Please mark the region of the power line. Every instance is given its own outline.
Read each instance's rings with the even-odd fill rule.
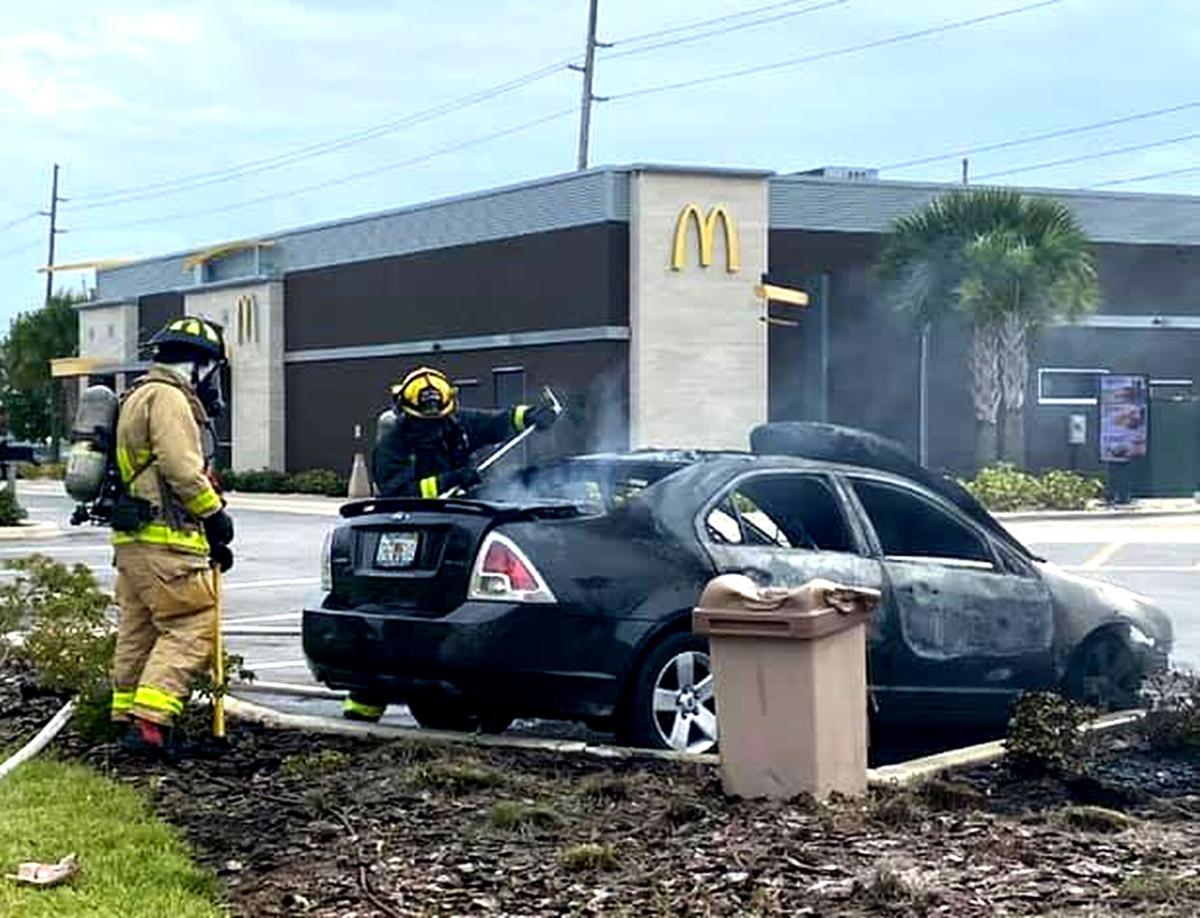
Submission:
[[[43,244],[41,240],[36,240],[23,245],[3,250],[0,250],[0,260],[6,259],[38,247]]]
[[[846,4],[851,0],[827,0],[804,8],[744,22],[694,35],[687,35],[669,40],[639,47],[635,47],[604,54],[604,60],[611,60],[640,54],[727,34],[744,29],[755,27],[821,10]],[[719,17],[708,22],[720,21],[732,17]],[[769,9],[784,5],[794,5],[790,4],[777,4],[764,8]],[[744,16],[749,14],[743,13],[736,16]],[[674,32],[680,29],[664,31]],[[618,46],[623,43],[612,43]]]
[[[688,80],[646,87],[612,95],[610,99],[614,101],[673,91],[805,64],[871,49],[905,42],[961,29],[986,22],[993,21],[1060,4],[1064,0],[1041,0],[1034,3],[1002,10],[995,13],[950,22],[937,26],[891,36],[859,44],[756,66],[729,71]]]
[[[728,21],[799,4],[811,0],[783,0],[783,2],[777,2],[735,13],[726,14],[708,19],[690,22],[686,24],[634,35],[610,43],[616,46],[622,46],[649,40],[722,22]]]
[[[540,68],[508,81],[398,119],[325,141],[304,146],[287,152],[225,168],[155,183],[115,190],[107,193],[79,196],[76,200],[91,201],[76,209],[87,210],[188,191],[279,168],[306,159],[323,155],[461,110],[535,82],[565,67],[567,60]]]
[[[1091,160],[1146,150],[1191,140],[1200,139],[1200,132],[1197,132],[1156,141],[1105,150],[991,172],[976,176],[976,180],[982,180],[1024,172],[1033,171]]]
[[[13,228],[38,217],[43,215],[40,211],[35,210],[20,217],[15,218],[6,222],[0,224],[0,232]]]
[[[576,107],[568,108],[501,130],[442,147],[421,155],[385,164],[300,188],[244,199],[227,205],[196,211],[180,212],[113,224],[86,226],[71,230],[74,234],[124,229],[145,225],[223,213],[257,204],[308,193],[344,184],[396,169],[418,164],[431,159],[529,129],[576,113]]]
[[[1096,183],[1085,187],[1090,189],[1101,188],[1133,183],[1188,174],[1200,173],[1200,166],[1195,166],[1163,171],[1125,178]]]
[[[1200,101],[1193,101],[1169,107],[1139,112],[1124,116],[1091,123],[964,149],[952,152],[889,164],[879,167],[879,171],[887,171],[932,163],[960,157],[999,150],[1036,142],[1064,137],[1089,131],[1175,113],[1200,107]]]

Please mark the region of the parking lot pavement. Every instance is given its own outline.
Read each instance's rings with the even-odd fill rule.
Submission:
[[[1150,597],[1164,608],[1173,619],[1176,639],[1173,661],[1178,665],[1200,669],[1200,517],[1199,513],[1182,516],[1093,521],[1088,520],[1050,521],[1007,524],[1011,532],[1037,553],[1074,572],[1107,581]]]

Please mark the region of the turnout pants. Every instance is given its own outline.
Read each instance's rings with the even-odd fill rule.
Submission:
[[[214,646],[216,600],[213,575],[206,557],[174,551],[160,546],[134,543],[115,547],[115,565],[117,569],[116,599],[120,609],[117,641],[112,671],[113,694],[112,718],[119,721],[134,716],[168,726],[182,710],[194,680],[210,662]]]

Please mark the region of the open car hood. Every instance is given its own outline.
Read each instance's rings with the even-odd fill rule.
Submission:
[[[876,469],[897,474],[923,485],[949,501],[999,539],[1025,557],[1033,557],[1029,550],[1017,540],[963,487],[949,478],[930,471],[911,458],[903,446],[895,441],[867,431],[833,424],[810,422],[776,422],[759,425],[753,429],[750,436],[751,451],[759,455],[785,455]]]

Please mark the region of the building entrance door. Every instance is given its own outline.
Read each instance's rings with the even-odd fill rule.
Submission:
[[[1150,496],[1173,497],[1190,496],[1200,490],[1200,397],[1188,395],[1156,398],[1152,401],[1148,449],[1148,492]]]

